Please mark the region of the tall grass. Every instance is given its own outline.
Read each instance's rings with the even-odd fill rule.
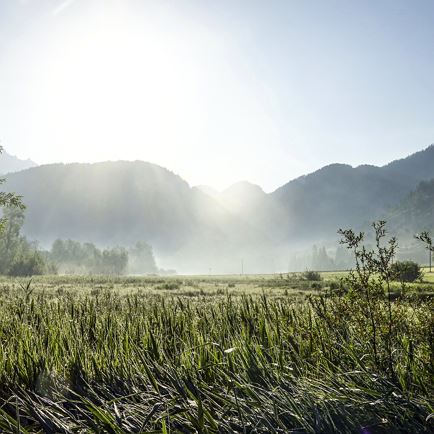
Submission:
[[[377,336],[375,358],[369,331],[369,319],[354,299],[334,296],[312,296],[303,302],[290,296],[242,296],[221,295],[188,297],[152,294],[140,289],[124,295],[115,289],[97,289],[84,293],[71,289],[32,290],[31,286],[13,290],[5,286],[0,294],[0,432],[152,432],[211,433],[215,432],[274,433],[432,432],[434,328],[432,302],[402,299],[391,305],[397,324],[391,337],[387,332],[388,305],[377,305],[379,332]],[[393,376],[388,362],[392,353]]]

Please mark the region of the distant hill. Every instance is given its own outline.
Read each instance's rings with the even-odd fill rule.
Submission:
[[[383,167],[364,165],[353,168],[349,165],[339,164],[333,164],[325,167],[313,173],[296,179],[279,188],[270,195],[286,210],[288,222],[285,235],[287,239],[313,239],[324,238],[340,227],[358,227],[382,215],[391,207],[395,205],[414,189],[420,181],[427,180],[434,178],[434,144],[424,150],[401,160],[397,160]]]
[[[242,181],[232,185],[221,193],[218,198],[221,203],[229,209],[237,213],[245,210],[250,213],[258,210],[263,204],[267,197],[267,195],[259,186],[246,181]]]
[[[24,230],[27,236],[46,245],[58,237],[93,242],[100,246],[131,245],[140,240],[148,242],[154,247],[160,266],[184,272],[239,272],[241,260],[245,265],[245,272],[270,272],[275,269],[287,269],[290,252],[315,244],[334,246],[337,239],[336,231],[340,227],[366,228],[367,223],[385,215],[401,233],[422,229],[432,221],[433,187],[429,180],[434,178],[434,145],[422,151],[382,167],[365,165],[354,168],[344,164],[333,164],[289,182],[268,195],[259,186],[245,182],[236,183],[221,193],[203,186],[191,188],[183,179],[164,168],[150,163],[121,161],[90,164],[57,164],[34,167],[7,175],[6,189],[22,195],[27,206]]]
[[[181,239],[190,237],[197,221],[196,202],[200,202],[200,192],[192,193],[188,184],[179,177],[164,168],[144,162],[109,162],[93,164],[54,164],[41,166],[18,173],[10,174],[7,178],[7,188],[24,196],[27,207],[27,215],[25,229],[28,235],[43,242],[50,241],[55,237],[72,238],[110,244],[145,239],[154,242],[162,234],[161,244],[175,249]]]
[[[219,196],[220,193],[217,190],[210,186],[204,185],[198,185],[194,187],[203,193],[211,197],[211,198],[215,198]]]
[[[191,188],[182,178],[161,167],[150,163],[120,161],[91,164],[56,164],[40,166],[7,176],[6,188],[23,196],[27,207],[24,231],[29,238],[38,240],[44,245],[49,245],[57,238],[94,242],[98,245],[131,245],[140,240],[148,242],[155,248],[157,255],[171,259],[169,264],[159,263],[172,269],[175,263],[178,269],[194,271],[192,267],[201,267],[206,273],[212,265],[226,261],[229,267],[234,261],[233,256],[240,257],[239,249],[250,251],[252,240],[265,244],[264,239],[245,222],[239,219],[213,199],[196,188]]]
[[[392,210],[384,217],[389,221],[392,228],[399,236],[407,238],[412,238],[414,234],[426,230],[431,231],[434,235],[434,179],[428,181],[424,181],[419,184],[416,189],[407,196]]]
[[[0,161],[0,176],[8,173],[15,172],[37,166],[37,164],[29,159],[25,160],[19,159],[19,158],[9,154],[5,151],[1,154]]]

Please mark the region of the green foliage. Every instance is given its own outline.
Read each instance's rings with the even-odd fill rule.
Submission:
[[[124,273],[127,267],[128,261],[128,253],[125,248],[120,247],[116,247],[112,249],[107,249],[102,251],[101,261],[100,265],[98,269],[99,274],[118,275]]]
[[[195,284],[198,290],[195,296],[168,291],[166,295],[143,288],[173,283],[173,279],[147,278],[59,277],[41,280],[46,285],[40,286],[38,277],[29,286],[20,281],[2,281],[0,299],[0,432],[111,432],[115,433],[154,432],[198,432],[314,433],[319,432],[355,433],[368,429],[372,432],[429,432],[433,423],[428,417],[432,407],[432,333],[433,328],[432,302],[402,300],[391,307],[397,323],[390,341],[393,351],[394,378],[390,377],[387,365],[376,364],[369,332],[369,316],[355,297],[315,296],[304,302],[295,302],[291,296],[249,295],[231,293],[200,295],[206,281],[197,278],[184,283],[190,288]],[[377,322],[387,326],[388,308],[386,300],[378,300]],[[378,350],[382,355],[386,347],[386,333],[377,335]],[[228,278],[224,281],[209,279],[209,288],[233,282]],[[119,288],[131,281],[133,285],[124,291]]]
[[[11,276],[28,276],[41,275],[47,272],[47,266],[42,255],[38,251],[34,250],[29,250],[27,249],[16,254],[13,259],[8,270],[7,274]]]
[[[53,244],[52,248],[48,255],[51,260],[59,269],[62,273],[83,274],[106,274],[110,275],[123,274],[126,270],[128,262],[128,254],[125,249],[118,247],[117,248],[101,250],[91,243],[81,243],[77,241],[57,239]]]
[[[391,273],[393,278],[400,281],[405,282],[413,282],[422,278],[422,272],[420,266],[416,262],[412,261],[397,261],[391,265]]]
[[[96,274],[119,275],[127,273],[154,273],[158,271],[153,254],[151,246],[143,242],[139,242],[132,248],[128,250],[121,247],[101,250],[91,243],[81,243],[77,241],[57,239],[53,244],[48,256],[52,262],[56,264],[60,272],[68,274]]]
[[[0,274],[15,276],[29,276],[42,274],[55,271],[41,252],[38,251],[37,247],[20,234],[21,228],[24,221],[24,212],[22,207],[10,207],[5,209],[3,230],[0,234]]]
[[[16,208],[22,211],[25,207],[22,201],[22,197],[17,195],[13,193],[0,191],[0,208]],[[0,220],[0,232],[3,230],[6,223],[6,218],[3,216]],[[5,180],[4,178],[0,178],[0,185],[4,184]],[[0,155],[3,151],[2,146],[0,146]]]
[[[415,235],[415,238],[425,244],[425,248],[428,250],[429,260],[429,270],[431,273],[432,269],[432,257],[434,250],[433,240],[432,239],[428,231],[424,231],[419,234]]]
[[[132,274],[150,274],[157,273],[158,271],[152,248],[150,245],[142,241],[138,241],[133,247],[128,250],[128,272]]]
[[[390,212],[389,219],[392,228],[396,231],[402,230],[403,234],[408,233],[413,233],[423,228],[431,231],[434,230],[434,173],[429,181],[421,181],[414,190],[410,193]]]
[[[0,220],[0,273],[15,276],[29,276],[43,274],[47,266],[41,254],[24,237],[19,234],[24,221],[24,212],[25,207],[22,202],[21,197],[13,193],[0,192],[0,208],[3,208],[3,216]],[[6,179],[0,178],[0,185],[4,183]],[[0,154],[3,150],[0,145]]]
[[[395,236],[385,240],[387,234],[385,221],[379,221],[372,224],[374,230],[375,248],[368,248],[363,244],[365,233],[356,233],[351,230],[341,230],[337,232],[342,235],[341,243],[354,252],[356,267],[346,279],[347,289],[346,299],[348,299],[353,312],[362,314],[368,319],[364,334],[370,344],[374,363],[378,369],[387,369],[388,376],[392,381],[396,381],[395,355],[393,345],[393,341],[401,320],[400,315],[393,307],[391,283],[395,277],[393,265],[398,244]],[[406,287],[402,285],[401,297]]]
[[[322,278],[319,272],[310,270],[306,270],[306,271],[302,273],[302,277],[304,280],[311,281],[321,281],[322,279]]]

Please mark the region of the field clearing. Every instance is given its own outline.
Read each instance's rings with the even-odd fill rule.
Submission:
[[[378,325],[375,354],[365,311],[354,300],[331,297],[331,291],[339,289],[339,280],[347,273],[321,273],[322,281],[306,281],[298,273],[267,275],[142,277],[52,276],[0,279],[0,432],[215,433],[420,432],[432,432],[433,394],[433,278],[425,275],[423,282],[409,285],[406,297],[393,305],[393,336],[387,333],[387,308],[382,302],[377,305]],[[394,282],[392,290],[399,294],[401,286]]]
[[[322,281],[309,281],[304,279],[301,273],[250,274],[240,275],[178,275],[166,277],[156,276],[79,276],[69,275],[35,276],[31,278],[15,278],[0,276],[0,288],[8,290],[18,290],[30,281],[33,289],[37,291],[51,291],[60,292],[65,291],[78,292],[82,295],[96,290],[114,290],[123,295],[139,290],[145,293],[174,296],[227,295],[265,295],[275,297],[283,295],[304,296],[311,294],[317,294],[322,291],[326,291],[337,284],[348,275],[348,271],[328,271],[319,273]],[[423,280],[412,283],[406,283],[407,293],[434,295],[434,272],[430,273],[428,268],[423,268]],[[394,282],[392,286],[395,291],[399,292],[401,288],[401,283]]]

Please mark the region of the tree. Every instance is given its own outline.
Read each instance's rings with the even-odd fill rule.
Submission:
[[[115,275],[119,275],[124,273],[128,264],[128,252],[124,248],[120,247],[102,251],[102,257],[101,270],[103,274]]]
[[[30,242],[20,233],[24,220],[24,213],[23,209],[18,207],[12,208],[9,207],[4,210],[4,219],[3,230],[0,234],[0,274],[16,276],[24,276],[39,275],[48,272],[55,272],[43,255],[37,248],[35,244]]]
[[[13,193],[9,193],[0,191],[0,208],[16,208],[20,210],[24,210],[25,206],[22,201],[22,197]],[[0,232],[3,230],[7,220],[7,219],[4,215],[0,220]],[[5,178],[0,178],[0,186],[6,182]],[[3,148],[4,147],[0,146],[0,155],[3,151]]]
[[[413,261],[398,261],[393,263],[391,267],[392,274],[393,278],[402,282],[414,282],[414,281],[422,278],[422,273],[419,264]]]
[[[429,271],[431,274],[432,270],[432,254],[434,251],[433,241],[428,231],[424,231],[419,234],[415,234],[415,239],[416,239],[424,243],[427,250],[428,250],[429,254]]]
[[[9,207],[4,210],[3,215],[2,230],[0,233],[0,274],[9,274],[9,270],[17,252],[22,249],[21,245],[24,241],[20,235],[20,231],[24,221],[24,213],[22,208],[13,208]]]
[[[22,197],[14,193],[0,192],[0,208],[2,211],[2,216],[0,220],[0,274],[4,274],[16,276],[28,276],[42,274],[48,270],[52,270],[40,251],[38,251],[37,246],[26,239],[20,232],[24,222],[24,212],[25,206],[22,201]],[[5,182],[5,178],[0,178],[0,185]],[[0,145],[0,154],[4,150]]]
[[[391,236],[385,243],[386,231],[386,221],[380,220],[372,224],[375,236],[375,246],[372,250],[363,244],[365,237],[364,232],[356,233],[351,229],[343,230],[339,228],[338,232],[342,237],[340,243],[353,252],[355,263],[355,270],[351,270],[349,275],[345,280],[348,285],[348,295],[357,301],[361,310],[368,319],[369,323],[370,342],[372,346],[375,364],[379,367],[381,356],[378,346],[380,338],[384,335],[388,366],[391,375],[394,376],[393,365],[392,337],[393,329],[396,324],[393,317],[391,291],[391,282],[394,276],[392,267],[398,246],[396,238]],[[380,319],[382,315],[381,306],[386,303],[387,319],[384,327]]]
[[[148,273],[148,274],[157,273],[158,269],[156,263],[152,248],[149,244],[139,241],[136,245],[129,249],[129,261],[128,268],[129,272],[133,274],[137,274]]]
[[[82,243],[72,240],[63,240],[57,239],[53,244],[51,251],[47,252],[48,257],[58,268],[59,272],[69,274],[102,274],[119,275],[125,273],[128,263],[128,253],[124,248],[118,247],[101,251],[93,243]]]

